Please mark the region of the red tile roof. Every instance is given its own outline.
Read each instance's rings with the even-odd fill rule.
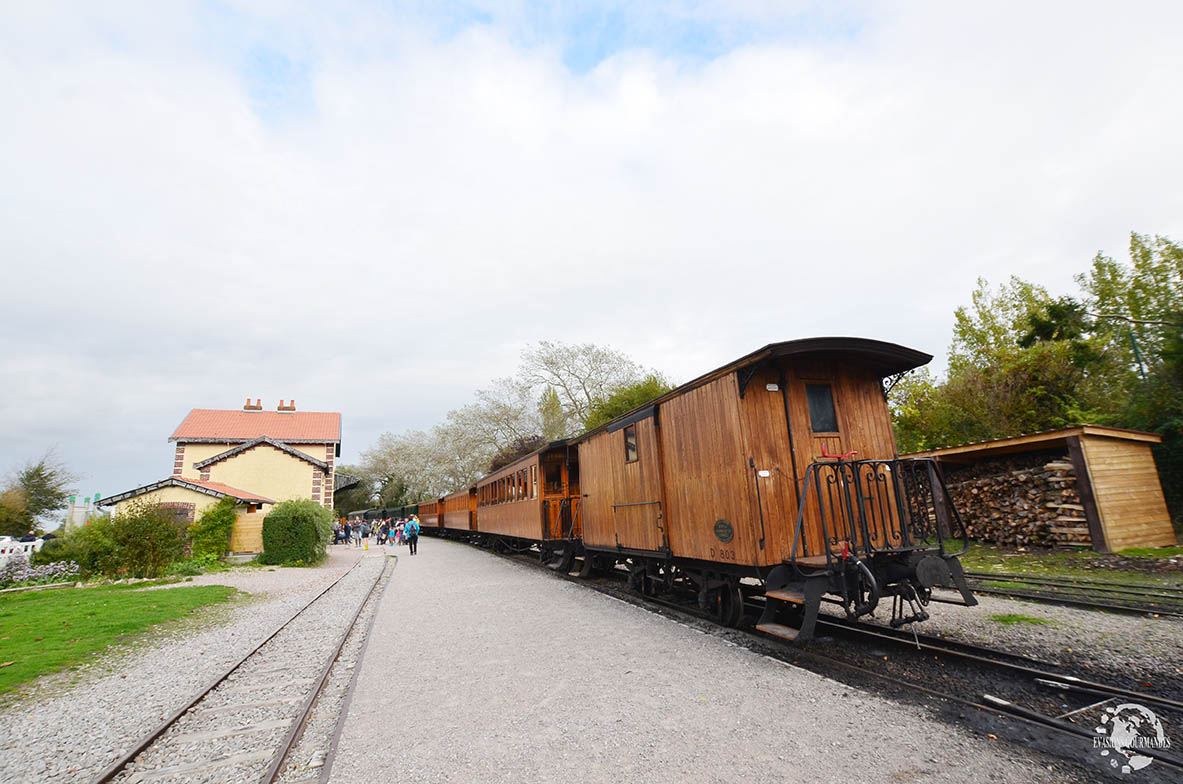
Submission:
[[[340,441],[341,414],[334,412],[288,412],[193,409],[172,434],[168,441],[194,441],[223,442],[246,441],[265,436],[288,443],[334,443]]]

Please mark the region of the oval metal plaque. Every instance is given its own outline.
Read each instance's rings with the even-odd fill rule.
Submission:
[[[714,532],[717,539],[724,544],[728,543],[734,538],[734,530],[732,524],[725,519],[718,519],[714,526]]]

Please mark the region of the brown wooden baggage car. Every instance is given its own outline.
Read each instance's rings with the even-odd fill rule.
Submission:
[[[564,440],[550,444],[490,474],[478,482],[476,488],[476,527],[483,535],[499,538],[526,540],[545,544],[556,541],[565,542],[577,540],[579,536],[579,472],[576,453]]]
[[[700,604],[726,623],[740,620],[746,577],[763,583],[767,609],[760,628],[787,637],[809,638],[823,594],[838,599],[854,618],[872,611],[881,596],[895,596],[894,623],[928,618],[924,609],[934,584],[957,584],[967,603],[975,603],[964,584],[957,558],[966,544],[964,528],[947,502],[935,462],[898,460],[883,382],[928,362],[932,356],[897,345],[868,339],[825,337],[771,344],[673,390],[652,403],[574,439],[582,479],[581,530],[586,564],[627,562],[634,586],[651,593],[684,581],[698,591]],[[794,612],[804,612],[800,634],[786,625]]]
[[[445,529],[458,532],[476,531],[476,488],[470,488],[449,495],[441,500],[442,510],[440,517],[440,526]]]

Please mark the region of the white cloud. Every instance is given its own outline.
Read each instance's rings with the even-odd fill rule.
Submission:
[[[344,412],[347,460],[382,430],[429,426],[491,378],[511,372],[522,344],[541,339],[607,343],[685,380],[769,341],[820,334],[867,334],[941,354],[948,342],[952,308],[966,300],[974,278],[1022,275],[1064,292],[1097,249],[1121,256],[1129,230],[1180,235],[1180,161],[1174,140],[1183,110],[1174,98],[1183,58],[1172,38],[1182,15],[1176,5],[887,4],[863,19],[847,8],[824,14],[754,2],[737,18],[710,4],[677,4],[673,13],[722,28],[728,41],[755,24],[766,32],[714,59],[681,54],[675,46],[630,44],[584,74],[567,69],[562,37],[522,33],[524,10],[491,6],[494,23],[453,30],[360,5],[332,16],[257,6],[213,15],[198,5],[180,12],[153,3],[90,13],[25,5],[3,11],[0,55],[0,255],[5,261],[0,460],[15,463],[55,441],[71,464],[111,493],[168,472],[166,437],[190,406],[235,407],[247,395]],[[298,81],[269,93],[281,103],[260,105],[248,54],[262,46],[291,59]],[[102,451],[111,440],[123,441],[118,461]]]

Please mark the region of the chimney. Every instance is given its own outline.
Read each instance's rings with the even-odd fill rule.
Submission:
[[[261,399],[256,399],[253,406],[249,397],[248,397],[245,404],[243,408],[244,411],[262,411]]]
[[[277,409],[278,412],[294,412],[296,409],[294,399],[285,405],[284,399],[283,401],[282,398]]]

